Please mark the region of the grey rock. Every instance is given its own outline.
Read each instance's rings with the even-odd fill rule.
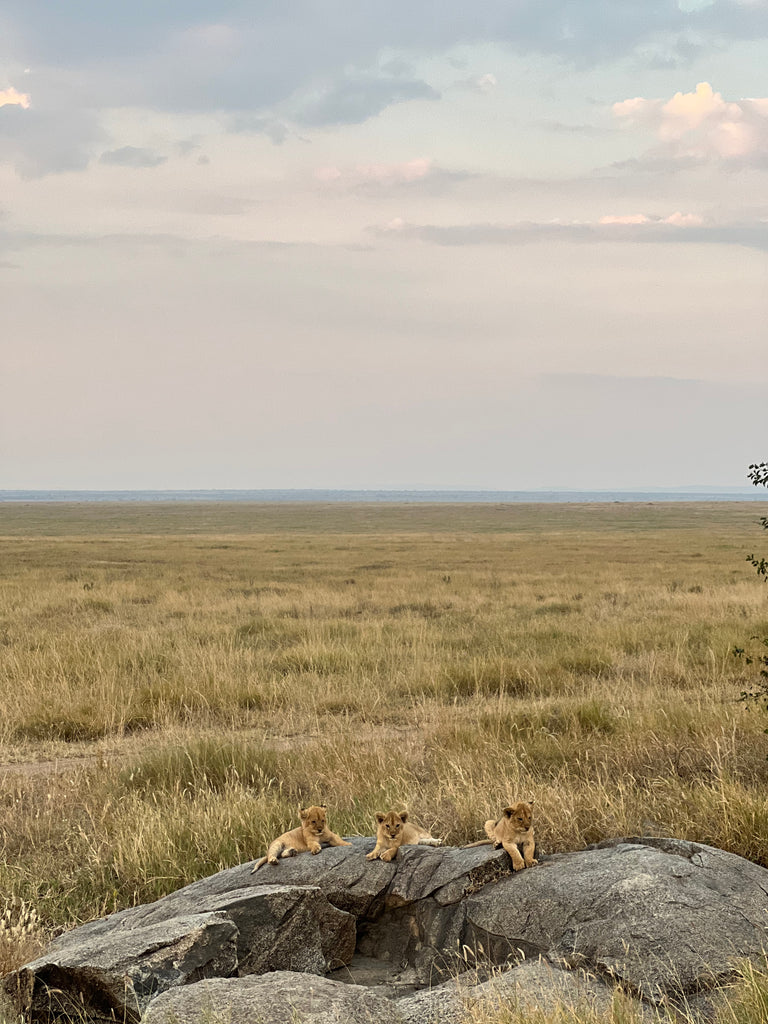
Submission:
[[[581,966],[615,980],[649,1001],[662,1004],[674,998],[725,983],[732,977],[737,958],[751,958],[758,964],[766,939],[766,913],[768,909],[768,872],[736,856],[698,844],[673,840],[661,842],[633,839],[611,842],[589,850],[552,857],[546,863],[487,888],[466,900],[467,923],[464,941],[484,944],[495,962],[519,949],[560,959],[570,966]]]
[[[110,942],[130,930],[151,926],[158,926],[195,912],[224,912],[237,926],[238,973],[243,974],[275,970],[304,970],[323,974],[349,961],[354,953],[356,932],[355,917],[329,904],[319,887],[263,884],[257,887],[242,886],[225,889],[221,886],[213,886],[208,890],[198,882],[153,903],[131,908],[89,923],[59,937],[48,947],[48,952],[69,947],[72,942]],[[232,869],[202,881],[220,880],[221,876],[233,873]]]
[[[253,875],[250,865],[241,865],[195,883],[165,898],[186,907],[197,904],[200,895],[226,892],[237,887],[259,887],[278,884],[319,887],[331,904],[358,917],[368,915],[381,899],[390,907],[406,904],[433,894],[442,903],[457,902],[464,895],[495,879],[511,873],[511,863],[505,851],[494,851],[489,847],[466,849],[447,847],[437,848],[422,846],[402,847],[395,862],[367,861],[364,856],[374,848],[375,840],[371,838],[351,837],[349,847],[326,847],[316,856],[305,854],[283,860],[277,865],[266,865]]]
[[[200,897],[195,903],[200,913],[192,915],[185,912],[188,906],[162,900],[93,922],[58,937],[39,958],[4,979],[3,986],[20,1012],[44,1019],[51,999],[58,1005],[74,1006],[96,1019],[118,1016],[136,1020],[151,998],[163,990],[205,978],[289,970],[321,975],[351,960],[356,945],[355,917],[330,905],[318,888],[269,885]],[[182,911],[178,917],[169,912],[169,906]]]
[[[353,837],[349,839],[352,845],[347,847],[326,847],[316,856],[306,853],[281,860],[278,865],[266,864],[256,872],[252,873],[253,861],[227,869],[188,885],[151,904],[122,911],[110,918],[141,915],[149,919],[167,918],[189,912],[200,905],[201,900],[228,894],[236,890],[260,890],[267,886],[307,886],[319,888],[333,906],[357,916],[366,914],[374,901],[387,889],[397,870],[395,863],[367,862],[364,855],[373,849],[375,842],[372,838]]]
[[[200,902],[201,910],[226,912],[237,927],[238,975],[261,974],[269,971],[284,970],[318,974],[322,975],[351,961],[356,946],[356,920],[354,916],[332,906],[318,888],[275,885],[257,889],[241,889],[226,894],[204,897]]]
[[[221,1022],[230,1024],[354,1024],[401,1024],[392,1002],[369,989],[303,974],[287,972],[277,972],[262,976],[233,979],[215,979],[167,992],[154,1001],[143,1020],[143,1024],[195,1024]]]
[[[168,922],[123,931],[118,941],[104,944],[97,935],[66,944],[63,936],[43,955],[5,978],[2,985],[18,1011],[30,1019],[45,1020],[61,1015],[76,1019],[137,1021],[153,997],[169,988],[194,982],[204,978],[231,974],[237,967],[237,927],[224,913],[205,913],[180,917]]]
[[[550,993],[602,999],[617,984],[651,1007],[691,1006],[703,1020],[734,975],[737,960],[747,959],[764,968],[763,948],[768,946],[768,871],[731,854],[699,844],[669,839],[632,838],[602,843],[587,850],[541,858],[539,866],[515,873],[504,850],[413,847],[402,849],[395,862],[365,861],[375,840],[357,838],[347,847],[327,848],[316,856],[302,854],[251,874],[251,864],[228,869],[159,900],[88,924],[56,940],[43,957],[7,977],[2,984],[34,1022],[43,1020],[46,985],[83,998],[89,1016],[98,1021],[121,1008],[131,1023],[153,995],[152,1013],[167,989],[186,999],[202,978],[290,971],[303,972],[302,991],[322,992],[316,976],[346,963],[347,999],[360,978],[377,982],[371,994],[408,1013],[458,1013],[456,988],[442,984],[472,968],[476,987],[494,966],[503,968],[495,984],[510,999],[523,1000],[530,991],[540,1003]],[[199,951],[186,944],[194,922],[206,922]],[[268,992],[267,976],[254,991]],[[251,991],[227,984],[226,991]],[[431,992],[407,993],[429,985]],[[484,997],[481,984],[472,997]]]
[[[481,983],[473,983],[473,974],[468,974],[448,983],[396,1000],[395,1007],[404,1024],[464,1024],[467,1017],[467,1007],[478,1003],[490,1009],[514,1007],[524,1011],[552,1012],[558,1007],[605,1012],[611,1007],[614,994],[613,987],[581,970],[563,970],[540,958],[532,961],[526,961]],[[639,1005],[637,1009],[638,1017],[649,1024],[657,1024],[658,1017],[655,1011]]]
[[[386,961],[402,973],[408,971],[408,976],[419,986],[438,984],[467,967],[463,939],[465,932],[465,908],[461,903],[442,908],[432,896],[403,907],[397,907],[391,911],[385,909],[377,920],[358,924],[358,949],[361,954]]]
[[[388,907],[404,905],[433,896],[439,905],[444,906],[457,903],[465,896],[482,888],[487,884],[511,873],[511,860],[503,850],[494,851],[489,848],[465,848],[412,846],[401,848],[398,858],[397,870],[387,890],[386,901]]]

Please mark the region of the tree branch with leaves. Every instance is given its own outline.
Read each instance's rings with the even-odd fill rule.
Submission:
[[[749,647],[735,647],[733,653],[749,666],[759,666],[758,671],[759,677],[753,689],[742,691],[740,699],[745,702],[755,702],[762,705],[768,713],[768,637],[755,636],[749,637]],[[756,486],[768,486],[768,462],[764,461],[749,465],[748,479]],[[758,576],[764,581],[768,581],[768,560],[753,553],[747,556],[746,560],[753,566]],[[759,519],[763,529],[768,529],[768,516],[764,516]]]

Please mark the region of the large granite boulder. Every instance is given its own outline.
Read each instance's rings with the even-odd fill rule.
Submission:
[[[244,1006],[252,993],[262,998],[271,984],[289,985],[290,995],[318,985],[317,976],[345,964],[327,982],[345,1005],[365,979],[369,992],[405,1021],[428,1020],[442,1007],[446,1021],[460,1018],[467,989],[482,983],[492,967],[503,968],[502,999],[519,1001],[525,991],[574,992],[593,1000],[609,997],[616,983],[645,1004],[659,1008],[694,1003],[706,1014],[706,992],[731,982],[738,960],[748,959],[762,967],[768,942],[768,871],[731,854],[688,841],[639,838],[615,840],[581,851],[542,858],[540,865],[514,874],[504,850],[408,847],[391,863],[364,860],[374,840],[355,838],[351,846],[324,849],[319,856],[300,855],[251,874],[251,864],[228,869],[159,900],[84,926],[58,938],[44,955],[3,980],[3,987],[33,1021],[46,1019],[47,990],[63,992],[97,1022],[115,1014],[134,1023],[149,1005],[151,1015],[180,998],[186,1006],[204,991]],[[196,955],[189,934],[210,934]],[[451,980],[462,973],[472,978],[459,993]],[[173,943],[184,945],[184,956],[169,952]],[[339,1019],[355,1020],[343,1010]]]
[[[609,977],[651,1002],[660,1002],[676,993],[691,993],[729,980],[737,958],[751,958],[758,964],[768,943],[768,871],[741,858],[698,844],[673,840],[638,839],[606,842],[593,849],[550,858],[538,869],[470,897],[466,902],[465,942],[483,942],[495,963],[521,949],[529,953],[545,953],[572,966],[582,966]],[[515,898],[512,911],[505,895],[514,885]]]
[[[229,1024],[333,1024],[401,1024],[393,1003],[373,990],[328,979],[288,972],[275,972],[267,975],[228,979],[215,979],[168,991],[154,1001],[141,1024],[199,1024],[211,1021],[225,1021]]]
[[[19,1010],[32,1020],[47,1021],[59,1018],[73,1020],[137,1020],[152,998],[169,988],[192,983],[207,977],[228,976],[237,970],[237,927],[225,913],[205,913],[181,916],[162,923],[126,929],[104,942],[99,935],[87,935],[76,929],[52,943],[45,954],[5,978],[3,986]]]
[[[425,989],[411,996],[394,999],[383,997],[377,990],[332,980],[285,972],[241,979],[209,980],[166,991],[153,1002],[141,1024],[197,1024],[201,1021],[225,1020],[230,1024],[285,1024],[286,1020],[294,1024],[370,1024],[375,1020],[377,1024],[466,1024],[468,1008],[478,1003],[488,1010],[513,1006],[522,1010],[546,1012],[565,1007],[585,1011],[609,1011],[614,997],[614,987],[579,970],[562,970],[543,960],[526,961],[481,984],[473,971],[433,989]],[[656,1011],[641,1004],[635,1008],[634,1021],[650,1024],[660,1024]]]
[[[322,975],[351,961],[356,947],[355,917],[330,905],[317,887],[269,885],[201,896],[195,903],[198,913],[185,909],[178,914],[161,900],[92,922],[56,938],[42,956],[5,978],[3,986],[21,1013],[45,1021],[71,1009],[91,1020],[137,1020],[155,996],[169,988],[190,984],[203,978],[226,977],[285,970]]]

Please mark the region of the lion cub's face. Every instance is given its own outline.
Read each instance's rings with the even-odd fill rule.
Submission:
[[[318,836],[325,832],[326,828],[326,805],[315,806],[300,810],[300,817],[303,829],[314,835]]]
[[[516,832],[525,832],[531,827],[532,821],[533,803],[521,801],[505,808],[504,807],[502,821],[508,821],[512,829]]]
[[[376,820],[378,824],[378,836],[384,838],[389,841],[396,841],[401,837],[403,829],[408,818],[408,814],[405,810],[399,814],[393,811],[391,811],[385,814],[380,812],[375,815]]]

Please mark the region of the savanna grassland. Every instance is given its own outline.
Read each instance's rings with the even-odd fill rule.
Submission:
[[[462,505],[267,505],[202,503],[157,505],[0,505],[0,841],[0,888],[9,911],[0,934],[0,972],[21,961],[52,931],[170,891],[196,878],[261,854],[271,838],[294,824],[298,804],[327,802],[335,832],[372,834],[374,811],[400,805],[453,845],[479,838],[483,821],[512,798],[536,797],[538,843],[546,851],[575,849],[613,835],[664,834],[704,841],[768,865],[768,745],[763,714],[737,701],[752,676],[731,651],[753,634],[768,635],[768,595],[744,557],[760,546],[762,504]]]

